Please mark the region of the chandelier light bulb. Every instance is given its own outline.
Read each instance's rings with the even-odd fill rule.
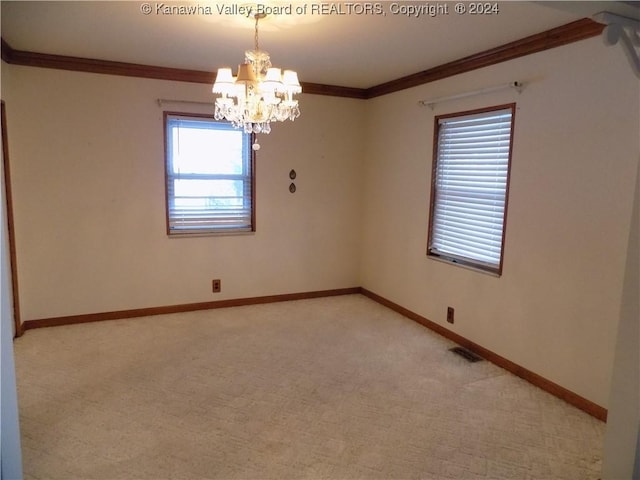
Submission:
[[[221,68],[217,71],[215,82],[212,88],[212,93],[231,94],[235,89],[235,79],[230,68]]]
[[[290,70],[285,70],[283,74],[283,83],[288,91],[295,94],[301,93],[302,89],[298,80],[297,72]]]
[[[254,71],[253,66],[249,63],[244,63],[238,66],[238,74],[235,81],[236,84],[253,84],[258,80],[255,72]]]

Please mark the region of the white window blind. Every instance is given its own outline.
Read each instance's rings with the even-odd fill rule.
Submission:
[[[251,140],[250,135],[233,128],[229,123],[212,121],[212,118],[167,114],[165,118],[166,134],[166,161],[167,221],[169,234],[214,233],[253,231],[253,181]]]
[[[435,161],[430,232],[429,254],[457,263],[466,264],[496,273],[501,273],[503,245],[511,149],[513,106],[496,110],[437,119],[437,149]]]

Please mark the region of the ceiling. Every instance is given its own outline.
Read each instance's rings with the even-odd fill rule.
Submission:
[[[455,2],[427,2],[421,1],[379,2],[380,15],[363,14],[366,3],[342,2],[325,3],[331,14],[317,14],[323,4],[319,1],[280,1],[254,0],[252,5],[241,0],[204,0],[183,2],[139,1],[1,1],[1,36],[13,49],[26,51],[213,72],[220,66],[235,66],[243,61],[244,50],[254,48],[254,21],[235,12],[238,6],[256,8],[256,2],[282,11],[260,21],[260,48],[269,52],[274,66],[298,70],[300,81],[345,87],[368,88],[415,73],[589,16],[604,10],[638,18],[638,2],[498,2],[499,13],[487,15],[455,14]],[[407,16],[404,11],[427,5],[441,9],[434,15]],[[168,14],[167,10],[180,6],[195,8],[196,15]],[[150,4],[151,14],[142,13],[144,3]],[[306,8],[306,15],[296,15],[301,10]]]

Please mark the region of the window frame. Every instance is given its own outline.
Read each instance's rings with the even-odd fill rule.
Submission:
[[[427,257],[433,259],[487,273],[500,277],[502,275],[503,269],[510,188],[510,181],[512,166],[514,133],[515,129],[516,103],[510,103],[434,116],[434,127],[432,169],[427,246]],[[441,126],[441,121],[446,119],[478,115],[502,110],[511,110],[511,120],[506,178],[505,195],[505,200],[503,212],[502,233],[499,264],[495,267],[476,259],[433,251],[435,210],[436,210],[436,195],[438,176],[438,169],[440,157],[439,141]]]
[[[250,227],[246,229],[234,228],[211,227],[200,230],[186,229],[183,231],[171,228],[170,209],[170,200],[169,183],[171,176],[169,170],[169,162],[171,153],[169,152],[170,144],[168,137],[169,131],[169,121],[170,117],[180,117],[186,120],[205,120],[210,123],[230,124],[230,122],[215,120],[212,114],[170,111],[163,111],[164,160],[165,219],[166,223],[166,234],[171,238],[205,236],[220,236],[250,234],[256,232],[256,152],[251,147],[255,140],[255,134],[249,134],[248,145],[249,158],[248,159],[248,165],[251,171],[249,177],[251,183],[250,187],[251,193],[251,204]],[[248,135],[241,130],[240,131],[244,135]],[[211,175],[202,175],[210,178]]]

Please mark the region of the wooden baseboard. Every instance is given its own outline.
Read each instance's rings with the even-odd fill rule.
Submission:
[[[361,293],[371,299],[420,324],[479,355],[485,359],[555,396],[580,409],[601,421],[606,422],[608,410],[583,397],[523,367],[507,359],[424,317],[364,288],[360,288]]]
[[[606,422],[608,410],[583,397],[519,365],[412,311],[362,287],[347,288],[244,298],[126,310],[67,316],[45,318],[25,321],[22,325],[22,331],[38,328],[120,319],[221,308],[325,297],[354,294],[362,294],[382,305],[420,324],[481,356],[485,359],[578,408],[598,419]]]
[[[361,293],[360,287],[347,288],[264,296],[185,304],[145,308],[86,314],[45,318],[25,321],[22,325],[22,331],[33,329],[110,320],[133,318],[138,317],[212,309],[270,303],[306,299],[353,294]]]

